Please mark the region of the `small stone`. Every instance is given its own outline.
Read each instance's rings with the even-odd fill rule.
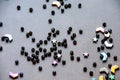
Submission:
[[[107,26],[107,23],[105,22],[103,22],[102,26],[105,27]]]
[[[64,60],[62,60],[62,65],[66,65],[66,61]]]
[[[19,65],[19,61],[17,60],[15,60],[15,65],[18,66]]]
[[[17,9],[18,11],[22,9],[21,8],[20,5],[17,5]]]
[[[43,9],[46,9],[47,8],[46,4],[43,4]]]
[[[93,71],[90,71],[89,74],[92,78],[93,75]]]
[[[33,12],[33,8],[29,8],[29,12],[32,13]]]
[[[52,72],[53,76],[56,76],[57,72],[55,71]]]
[[[84,67],[83,70],[85,72],[87,72],[87,67]]]
[[[42,66],[39,66],[38,69],[40,71],[42,71]]]
[[[4,47],[0,46],[0,52],[4,49],[2,48]]]
[[[21,78],[25,75],[21,72],[20,71],[19,75]]]
[[[96,68],[97,67],[97,63],[95,62],[93,62],[93,67]]]
[[[115,56],[113,57],[114,61],[117,61],[117,56]]]
[[[80,62],[80,57],[78,55],[76,58],[77,62]]]
[[[3,22],[0,22],[0,27],[4,26],[3,25]]]
[[[83,34],[83,30],[80,29],[79,32],[79,34]]]

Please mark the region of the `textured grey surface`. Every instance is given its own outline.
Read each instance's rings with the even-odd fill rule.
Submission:
[[[25,76],[21,79],[20,77],[18,80],[41,80],[39,79],[46,80],[90,80],[92,77],[89,76],[89,71],[93,71],[94,72],[94,76],[92,76],[98,79],[99,75],[99,69],[102,67],[107,67],[108,62],[109,63],[116,64],[120,66],[119,46],[120,42],[119,43],[120,37],[119,38],[120,31],[119,33],[120,21],[120,1],[118,0],[68,0],[64,3],[71,3],[73,8],[65,10],[65,13],[63,14],[56,8],[51,6],[52,0],[48,3],[45,2],[45,0],[0,0],[0,21],[4,22],[3,23],[3,27],[0,30],[0,37],[5,34],[7,33],[12,34],[14,41],[11,43],[7,44],[3,42],[0,41],[0,45],[4,46],[3,47],[3,51],[0,54],[0,80],[11,80],[8,75],[9,71],[18,72],[23,72]],[[56,68],[55,68],[51,66],[52,58],[48,58],[44,61],[42,61],[38,64],[34,66],[32,63],[28,62],[27,61],[25,57],[20,55],[19,51],[20,51],[21,46],[25,46],[27,51],[31,54],[30,50],[32,47],[36,47],[34,43],[31,43],[31,37],[30,39],[26,39],[25,33],[20,33],[20,28],[21,26],[25,27],[25,32],[32,30],[34,34],[33,36],[36,37],[36,42],[41,39],[46,39],[47,34],[50,30],[53,26],[54,27],[59,30],[60,30],[60,35],[56,39],[60,41],[62,41],[62,39],[67,38],[68,40],[68,45],[69,45],[67,49],[63,49],[63,57],[61,57],[67,61],[67,62],[66,66],[62,66],[61,62]],[[107,51],[111,52],[111,56],[108,60],[107,63],[102,63],[100,59],[99,58],[99,54],[96,50],[96,46],[100,46],[100,40],[99,41],[97,45],[92,43],[92,38],[95,37],[95,29],[100,26],[102,26],[102,22],[107,22],[107,27],[105,28],[106,30],[110,28],[114,31],[113,32],[111,36],[114,40],[114,48],[111,50],[105,49],[106,53]],[[78,42],[77,46],[73,46],[69,36],[67,35],[66,31],[70,25],[71,26],[73,27],[73,32],[77,33],[77,37],[76,39]],[[81,60],[80,62],[76,62],[76,60],[71,62],[69,58],[69,51],[73,49],[75,53],[75,57],[80,55]],[[88,52],[90,55],[88,59],[84,59],[82,54],[85,52]],[[82,69],[86,65],[88,69],[88,73],[84,73]],[[52,71],[54,70],[58,71],[57,72],[57,76],[55,77],[52,76]],[[51,17],[53,21],[53,24],[49,25],[47,21]],[[114,54],[118,56],[118,61],[114,62],[113,58]],[[20,63],[19,66],[15,66],[14,61],[16,60],[18,59]],[[120,71],[116,72],[116,80],[120,79],[119,73],[120,75]],[[43,71],[41,72],[38,71],[38,67],[39,65],[43,66]],[[16,8],[17,4],[21,6],[21,10],[17,12]],[[42,6],[43,4],[47,4],[47,9],[43,11]],[[55,16],[51,16],[51,10],[55,10],[56,13]],[[83,35],[79,35],[78,32],[79,29],[83,29]],[[92,65],[93,62],[97,62],[97,68],[93,68]],[[29,13],[29,9],[31,6],[34,10],[33,13]],[[82,8],[78,10],[78,3],[82,3]],[[42,46],[48,48],[49,48],[49,44],[48,46]],[[100,34],[101,39],[103,36],[101,35]]]

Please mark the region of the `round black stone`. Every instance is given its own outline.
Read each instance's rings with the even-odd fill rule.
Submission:
[[[48,41],[46,40],[44,40],[44,44],[47,45]]]
[[[1,23],[0,21],[0,27],[4,26],[3,25],[2,21]]]
[[[33,12],[33,8],[29,8],[29,12],[32,13]]]
[[[40,45],[44,44],[43,43],[43,41],[41,40],[39,40]]]
[[[67,30],[67,34],[70,35],[71,33],[71,31]]]
[[[74,56],[70,56],[71,61],[73,61],[74,60]]]
[[[64,8],[67,9],[68,7],[67,3],[66,5],[65,3]]]
[[[48,57],[51,57],[51,52],[48,52]]]
[[[63,14],[64,13],[64,9],[61,9],[61,13]]]
[[[40,71],[42,71],[42,66],[39,66],[38,69]]]
[[[15,65],[18,66],[19,65],[19,61],[17,60],[15,60]]]
[[[63,42],[66,43],[67,43],[67,39],[63,39]]]
[[[72,35],[75,39],[76,37],[76,33],[73,33]]]
[[[62,54],[62,50],[58,50],[58,53]]]
[[[22,49],[20,52],[21,55],[24,55],[24,51]]]
[[[114,61],[117,61],[117,56],[115,56],[113,57]]]
[[[0,45],[0,51],[4,50],[3,49],[2,45],[1,47]]]
[[[40,46],[39,51],[40,52],[42,52],[42,48]]]
[[[29,36],[32,36],[33,34],[33,32],[31,31],[29,31]]]
[[[70,27],[67,29],[71,32],[72,31],[72,27]]]
[[[31,59],[31,57],[29,56],[27,56],[27,61],[30,61]]]
[[[47,40],[50,41],[51,39],[51,37],[49,36],[47,36]]]
[[[96,38],[98,38],[98,40],[100,36],[97,32],[96,34]]]
[[[66,65],[66,61],[64,60],[62,60],[62,65]]]
[[[72,6],[69,2],[68,4],[68,8],[71,8]]]
[[[71,38],[70,36],[71,40],[74,40],[74,38],[71,34]]]
[[[101,49],[102,50],[104,50],[104,46],[102,44]]]
[[[97,67],[97,63],[95,62],[93,62],[93,66],[94,68]]]
[[[68,44],[67,46],[67,43],[64,43],[64,48],[67,48]]]
[[[108,29],[108,31],[111,35],[112,33],[112,29]]]
[[[20,28],[21,32],[24,32],[24,27],[22,27]]]
[[[52,23],[52,19],[48,19],[48,23],[51,24]]]
[[[52,72],[53,76],[56,76],[57,72],[55,71]]]
[[[79,32],[79,34],[83,34],[83,30],[80,29]]]
[[[33,60],[32,63],[34,66],[36,64],[36,60]]]
[[[103,22],[102,26],[105,27],[107,26],[107,23],[105,22]]]
[[[25,47],[23,46],[22,45],[21,50],[25,51]]]
[[[45,56],[43,54],[41,57],[42,60],[45,60]]]
[[[80,2],[78,5],[78,8],[81,8],[82,6],[82,4]]]
[[[87,67],[83,67],[83,72],[87,72]]]
[[[46,2],[49,2],[49,0],[46,0]]]
[[[89,74],[91,77],[94,75],[93,71],[90,71]]]
[[[107,56],[110,57],[111,56],[110,53],[111,52],[107,52]]]
[[[53,9],[51,12],[51,15],[55,15],[55,11]]]
[[[17,9],[18,11],[21,10],[21,6],[19,5],[17,5]]]
[[[55,27],[51,28],[51,32],[54,33],[55,32],[55,28],[53,28]]]
[[[56,34],[59,35],[60,33],[60,31],[58,30],[56,30]]]
[[[78,62],[80,61],[80,57],[78,55],[76,58],[77,63]]]
[[[101,48],[99,47],[97,47],[97,51],[100,52]]]
[[[31,48],[31,52],[34,53],[35,52],[35,48]]]
[[[29,38],[30,37],[29,33],[26,33],[26,38]]]
[[[112,65],[113,64],[108,64],[108,68],[111,69]]]
[[[77,45],[77,41],[75,40],[73,40],[73,44],[76,45]]]
[[[74,54],[74,52],[72,51],[70,51],[70,55],[73,56]]]
[[[46,53],[47,51],[46,47],[45,49],[44,47],[43,52]]]
[[[36,47],[39,48],[40,47],[40,43],[36,43]]]
[[[35,42],[35,38],[34,37],[31,39],[33,43]]]
[[[113,38],[109,38],[109,42],[112,43],[113,43]]]
[[[25,52],[25,56],[27,57],[28,56],[28,52]]]
[[[25,75],[21,72],[20,71],[19,75],[21,78]]]
[[[49,31],[48,36],[51,36],[51,32],[50,33]]]
[[[43,9],[46,9],[47,8],[46,4],[43,4]]]
[[[56,33],[53,33],[53,37],[56,37]]]
[[[39,51],[37,49],[35,52],[36,55],[39,55]]]

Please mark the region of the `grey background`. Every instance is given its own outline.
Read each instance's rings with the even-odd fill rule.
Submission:
[[[0,41],[0,45],[2,45],[4,50],[0,53],[0,80],[11,80],[9,77],[9,71],[18,72],[22,72],[24,73],[24,77],[22,79],[18,77],[18,80],[41,80],[39,79],[46,80],[90,80],[92,77],[89,76],[89,72],[90,70],[94,72],[94,76],[92,76],[98,79],[99,75],[99,69],[102,67],[107,67],[108,63],[116,64],[120,66],[119,46],[120,42],[119,43],[120,37],[119,38],[120,31],[119,33],[120,21],[120,0],[68,0],[64,3],[71,3],[73,8],[65,10],[65,13],[63,14],[56,8],[51,6],[52,0],[48,3],[45,2],[45,0],[0,0],[0,19],[3,23],[3,27],[1,28],[0,29],[0,36],[1,36],[7,33],[12,34],[14,40],[11,44],[7,44],[3,42]],[[20,33],[20,28],[21,26],[25,27],[25,32],[32,30],[34,34],[33,36],[36,37],[36,42],[41,39],[46,39],[47,34],[53,26],[54,27],[60,30],[60,36],[55,39],[61,41],[65,36],[68,40],[69,47],[67,49],[63,49],[63,59],[67,60],[67,62],[66,66],[62,66],[61,62],[56,68],[55,68],[51,66],[52,58],[48,58],[44,61],[41,61],[40,64],[34,65],[26,60],[26,58],[20,55],[19,51],[20,51],[22,45],[26,47],[26,51],[28,51],[30,55],[30,48],[35,47],[35,43],[31,43],[31,37],[30,39],[26,39],[25,33]],[[96,47],[101,45],[99,40],[98,44],[93,44],[92,42],[92,38],[95,37],[95,29],[100,26],[102,26],[102,22],[107,22],[107,27],[105,28],[106,30],[110,28],[114,31],[113,32],[111,36],[114,40],[114,48],[111,50],[105,49],[106,53],[107,51],[111,52],[111,56],[108,60],[107,63],[102,63],[100,59],[99,58],[99,54],[96,50]],[[75,39],[79,42],[77,46],[73,46],[69,36],[67,35],[66,31],[70,25],[71,26],[73,27],[73,32],[77,33],[77,38]],[[74,50],[75,54],[75,56],[80,56],[81,60],[80,62],[76,62],[76,60],[72,62],[70,61],[69,56],[69,52],[70,50]],[[88,52],[90,55],[88,59],[84,59],[82,54],[85,52]],[[88,69],[88,73],[84,73],[82,69],[86,65]],[[120,79],[119,73],[120,75],[120,71],[116,71],[116,80]],[[116,62],[113,61],[113,56],[115,55],[119,56],[118,57],[118,61]],[[57,76],[55,77],[52,76],[52,71],[54,70],[58,71],[57,72]],[[49,25],[47,21],[51,17],[53,21],[53,24]],[[19,66],[15,66],[14,61],[16,60],[18,59],[20,63]],[[38,71],[38,67],[39,65],[43,66],[43,71],[41,72]],[[17,4],[21,6],[21,10],[17,12],[16,8]],[[42,6],[43,4],[47,4],[47,9],[43,11]],[[55,10],[56,13],[55,16],[51,16],[51,10]],[[79,35],[78,32],[79,29],[83,29],[83,35]],[[97,62],[97,68],[93,68],[92,65],[93,62]],[[31,6],[34,10],[33,13],[29,13],[29,9]],[[78,3],[82,3],[82,8],[78,10]],[[102,39],[102,37],[104,36],[100,35]],[[46,46],[48,47],[51,45]]]

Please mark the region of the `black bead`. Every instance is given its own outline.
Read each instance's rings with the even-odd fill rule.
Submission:
[[[48,41],[46,40],[44,40],[44,44],[47,45]]]
[[[49,0],[46,0],[46,2],[49,2]]]
[[[39,51],[37,49],[35,53],[37,55],[39,55]]]
[[[23,46],[22,45],[21,50],[25,51],[25,47]]]
[[[1,23],[0,21],[0,27],[4,26],[3,25],[2,21]]]
[[[93,62],[93,66],[94,68],[97,67],[97,63],[95,62]]]
[[[20,5],[17,5],[17,9],[18,11],[22,9],[21,8]]]
[[[111,52],[107,52],[107,56],[110,57],[111,56],[110,53]]]
[[[67,9],[68,7],[67,3],[66,5],[65,3],[64,8]]]
[[[40,47],[40,43],[36,43],[36,47],[39,48]]]
[[[22,50],[20,51],[21,55],[24,55],[24,51]]]
[[[39,63],[41,61],[38,59],[36,59],[36,62]]]
[[[41,57],[42,60],[45,60],[45,56],[43,54]]]
[[[61,1],[61,5],[63,6],[64,5],[64,1]]]
[[[58,53],[62,54],[62,50],[58,50]]]
[[[61,42],[56,43],[59,45],[57,46],[61,46]]]
[[[30,37],[29,33],[26,33],[26,38],[29,38]]]
[[[21,72],[20,71],[19,75],[21,78],[25,75]]]
[[[91,72],[90,70],[89,75],[92,77],[94,75],[92,70]]]
[[[1,47],[0,45],[0,51],[4,50],[3,49],[2,45]]]
[[[66,65],[66,61],[64,60],[62,60],[62,65]]]
[[[83,71],[86,72],[87,72],[87,67],[83,67]]]
[[[79,34],[83,34],[83,30],[80,29],[79,32]]]
[[[100,52],[101,48],[99,47],[97,47],[97,51]]]
[[[73,56],[74,54],[74,52],[72,51],[70,51],[70,55]]]
[[[102,26],[105,27],[107,26],[107,23],[105,22],[103,22]]]
[[[35,54],[31,54],[31,55],[34,59],[36,55]]]
[[[27,61],[30,61],[31,59],[31,57],[29,56],[27,56]]]
[[[97,32],[96,34],[96,38],[99,39],[100,36]]]
[[[64,9],[61,9],[61,13],[64,13]]]
[[[112,65],[113,64],[108,64],[108,68],[111,69]]]
[[[44,47],[43,52],[46,53],[47,51],[46,47],[45,49]]]
[[[53,76],[56,76],[57,72],[55,71],[52,72]]]
[[[31,48],[31,52],[34,53],[35,52],[35,48]]]
[[[33,32],[31,31],[29,31],[29,36],[32,36],[33,34]]]
[[[51,24],[52,23],[52,19],[48,19],[48,23]]]
[[[75,39],[76,37],[76,33],[73,33],[72,35]]]
[[[67,34],[70,35],[71,33],[71,31],[67,30]]]
[[[64,43],[64,48],[67,48],[68,44],[67,46],[67,43]]]
[[[72,31],[72,27],[70,27],[67,29],[71,32]]]
[[[55,27],[51,28],[51,32],[54,33],[55,32],[55,28],[53,28]]]
[[[35,59],[34,61],[33,59],[32,64],[35,65],[36,63]]]
[[[51,36],[51,32],[50,33],[49,31],[48,36]]]
[[[33,8],[29,8],[29,12],[32,13],[33,12]]]
[[[55,15],[55,11],[52,10],[51,13],[51,15]]]
[[[48,57],[51,57],[51,52],[48,52]]]
[[[17,60],[15,60],[15,64],[16,66],[19,65],[19,61]]]
[[[39,40],[40,45],[44,44],[43,43],[43,41],[41,40]]]
[[[51,47],[50,50],[52,53],[54,51],[53,47]]]
[[[113,57],[114,61],[117,61],[117,56],[115,56]]]
[[[38,69],[40,71],[42,71],[42,66],[39,66]]]
[[[49,36],[47,36],[47,40],[50,41],[51,39],[51,37]]]
[[[53,33],[53,37],[56,37],[56,33]]]
[[[46,9],[47,8],[46,4],[43,4],[43,9]]]
[[[60,33],[60,31],[58,30],[56,30],[56,34],[59,35]]]
[[[74,40],[74,37],[73,36],[69,37],[72,39],[70,40]]]
[[[81,8],[82,6],[82,4],[80,2],[78,5],[78,8]]]
[[[113,38],[109,38],[109,42],[112,43],[113,43]]]
[[[24,32],[24,27],[22,27],[20,28],[21,32]]]
[[[78,62],[80,61],[80,57],[78,55],[76,58],[77,63]]]
[[[102,44],[101,49],[102,50],[104,50],[104,46]]]
[[[70,56],[71,61],[73,61],[74,60],[74,56]]]
[[[112,33],[112,29],[108,29],[108,31],[111,35]]]
[[[35,38],[34,37],[31,39],[33,43],[35,42]]]
[[[73,40],[73,44],[76,45],[77,45],[77,41],[75,40]]]
[[[39,51],[40,52],[42,52],[42,48],[40,46]]]
[[[28,56],[28,52],[25,52],[25,56],[27,57]]]
[[[57,55],[55,55],[53,57],[55,61],[57,59]]]
[[[69,2],[68,4],[68,8],[71,8],[72,6]]]

